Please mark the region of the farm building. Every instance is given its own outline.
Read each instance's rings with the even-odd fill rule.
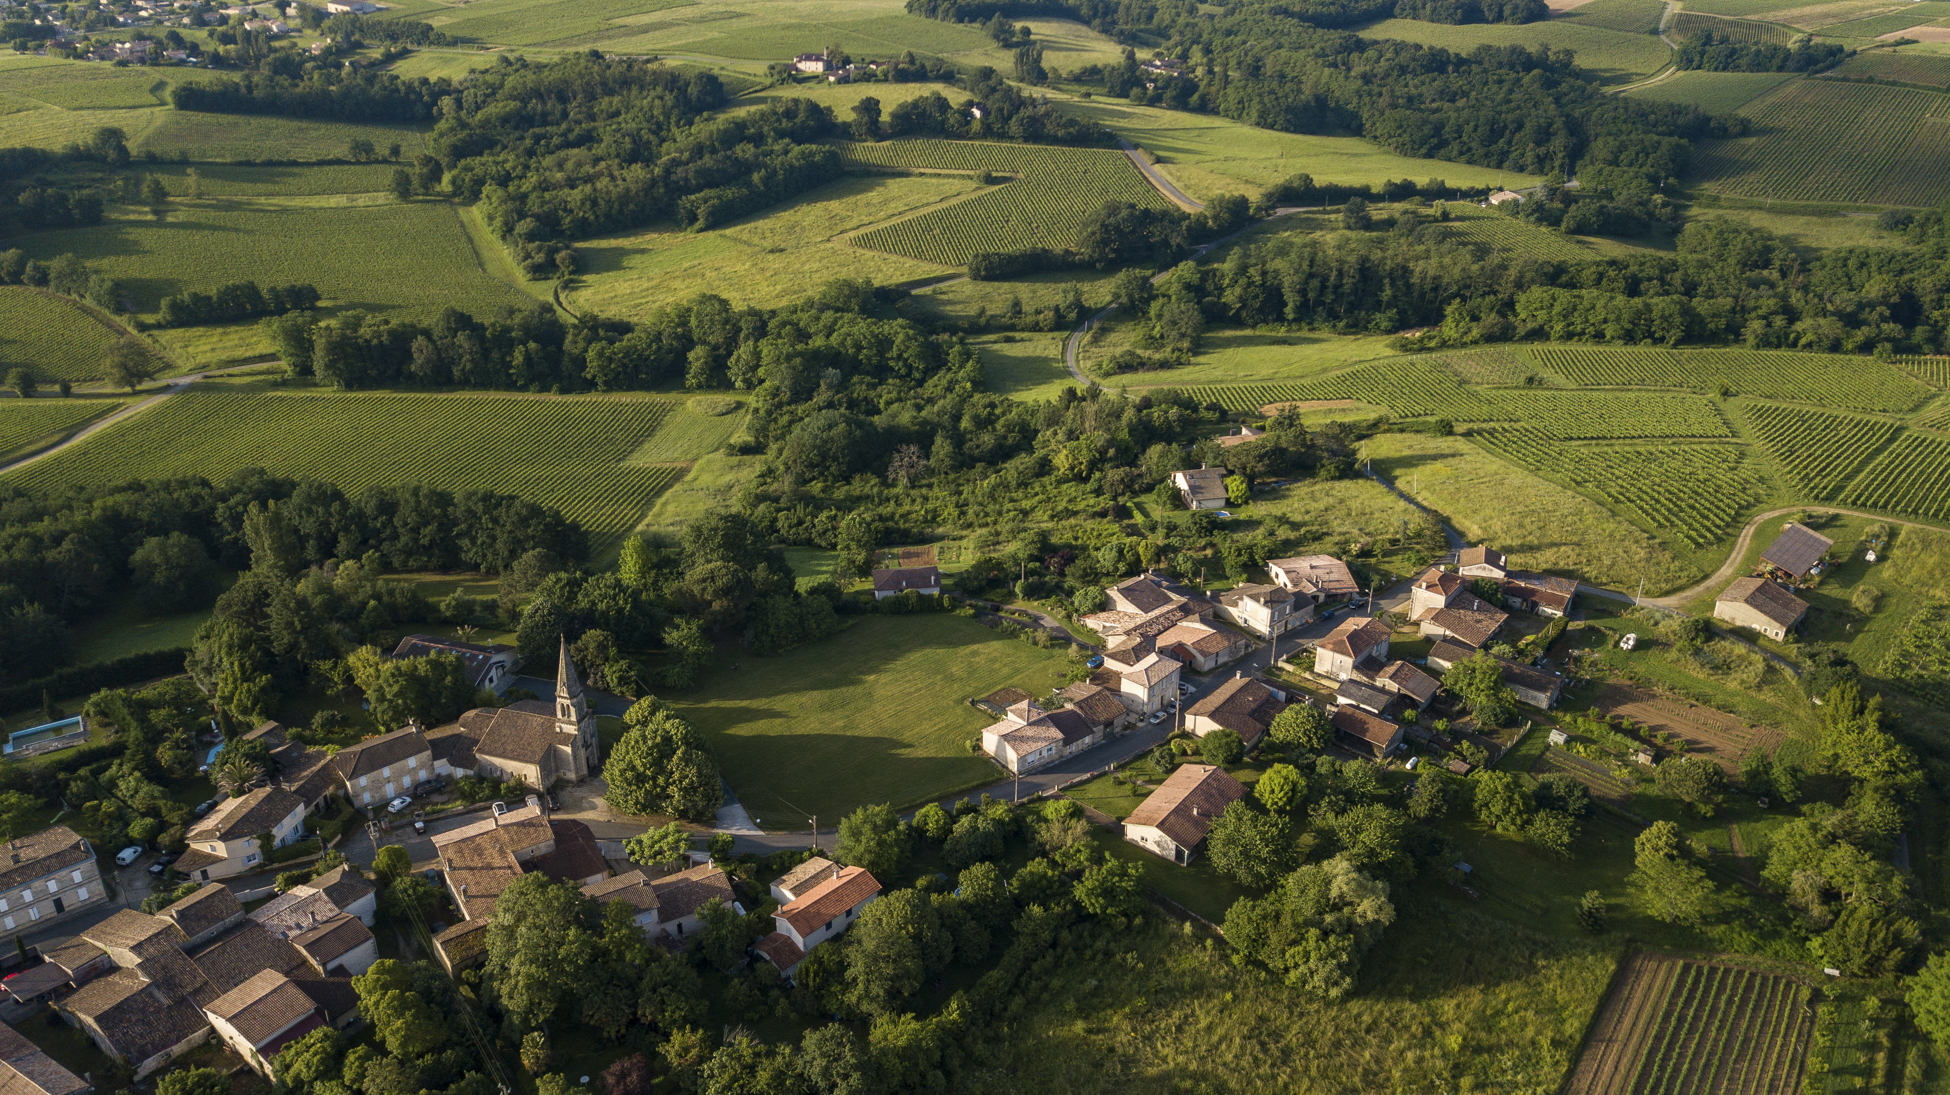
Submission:
[[[415,633],[402,638],[391,655],[395,660],[439,654],[459,657],[469,682],[476,689],[490,689],[498,695],[506,694],[521,664],[519,653],[514,647],[501,644],[482,645]]]
[[[1349,617],[1315,645],[1315,673],[1336,680],[1344,680],[1356,675],[1363,663],[1373,662],[1376,672],[1387,662],[1390,637],[1390,631],[1387,625],[1371,617]]]
[[[1378,760],[1385,758],[1402,744],[1404,729],[1396,723],[1369,713],[1353,706],[1339,705],[1334,710],[1331,721],[1343,746],[1353,751],[1367,754]]]
[[[1354,706],[1377,716],[1383,716],[1394,701],[1394,692],[1351,678],[1340,683],[1335,693],[1336,706]]]
[[[1189,707],[1185,714],[1185,728],[1199,738],[1222,728],[1235,731],[1250,750],[1265,734],[1274,720],[1286,706],[1283,694],[1254,679],[1235,676]]]
[[[1236,433],[1223,436],[1215,439],[1216,443],[1222,448],[1231,448],[1260,438],[1265,435],[1266,430],[1243,424]]]
[[[940,571],[934,566],[919,567],[878,570],[873,573],[874,596],[877,601],[909,591],[931,596],[941,593]]]
[[[85,1095],[92,1090],[90,1085],[48,1056],[36,1045],[17,1032],[12,1026],[0,1022],[0,1059],[8,1078],[7,1088],[12,1095]]]
[[[261,861],[260,834],[270,834],[274,847],[284,847],[303,837],[306,803],[296,795],[281,788],[260,788],[220,804],[186,832],[188,848],[174,865],[175,869],[200,882],[240,874],[260,866]]]
[[[1262,638],[1272,638],[1313,618],[1313,604],[1276,585],[1266,584],[1241,584],[1233,589],[1220,593],[1216,599],[1215,615]]]
[[[1819,564],[1833,544],[1833,540],[1796,523],[1787,523],[1782,532],[1762,554],[1762,561],[1797,580],[1805,576]]]
[[[758,956],[777,968],[782,978],[790,979],[809,951],[824,941],[845,932],[864,909],[880,896],[882,888],[869,872],[859,867],[841,867],[823,859],[814,859],[794,872],[795,876],[816,862],[820,869],[801,880],[797,896],[774,913],[775,931],[752,945]]]
[[[1501,582],[1508,576],[1507,559],[1502,553],[1483,545],[1463,548],[1458,555],[1457,572],[1467,578],[1488,578]]]
[[[1094,732],[1104,734],[1120,729],[1135,721],[1135,714],[1120,701],[1116,693],[1089,681],[1079,681],[1066,686],[1059,692],[1067,701],[1067,706],[1076,710],[1089,722]]]
[[[1183,764],[1123,822],[1124,839],[1178,864],[1187,864],[1197,855],[1217,818],[1231,803],[1246,797],[1245,787],[1216,765]]]
[[[1797,625],[1806,614],[1809,606],[1777,583],[1759,577],[1744,577],[1734,581],[1716,598],[1713,616],[1738,626],[1752,629],[1778,641],[1784,640],[1786,633]]]
[[[1303,595],[1317,605],[1333,600],[1352,598],[1359,593],[1359,587],[1347,564],[1326,554],[1270,560],[1266,565],[1274,583],[1287,590]]]
[[[1229,474],[1224,466],[1203,465],[1199,468],[1176,471],[1171,476],[1171,484],[1177,488],[1184,503],[1191,510],[1220,510],[1229,502],[1223,479]]]
[[[1523,194],[1505,189],[1496,191],[1490,194],[1487,199],[1487,205],[1500,205],[1506,202],[1522,202]]]
[[[1550,709],[1561,695],[1564,682],[1561,678],[1541,669],[1519,662],[1498,658],[1502,671],[1502,679],[1521,702],[1546,710]]]
[[[1458,662],[1466,661],[1476,653],[1474,649],[1455,642],[1445,640],[1434,643],[1426,659],[1426,664],[1431,668],[1440,671],[1445,671]]]
[[[835,870],[835,863],[821,856],[814,856],[787,872],[769,886],[771,896],[782,907],[790,904],[819,884]]]
[[[1408,707],[1420,712],[1433,699],[1440,686],[1436,679],[1405,661],[1395,660],[1371,677],[1374,685],[1402,697]]]
[[[1448,640],[1476,648],[1486,645],[1508,619],[1508,615],[1471,594],[1462,594],[1446,606],[1416,614],[1415,619],[1423,637]]]
[[[1511,609],[1545,617],[1561,617],[1567,615],[1574,600],[1577,589],[1577,581],[1552,575],[1524,573],[1511,575],[1503,584],[1503,602]]]
[[[1214,626],[1201,617],[1194,615],[1183,620],[1155,637],[1155,649],[1200,673],[1208,672],[1220,665],[1249,653],[1254,645],[1250,638],[1237,632]]]
[[[1417,618],[1448,606],[1467,589],[1469,582],[1459,574],[1436,567],[1431,567],[1418,576],[1411,586],[1409,608],[1411,618]]]

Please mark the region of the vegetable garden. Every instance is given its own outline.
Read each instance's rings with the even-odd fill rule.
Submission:
[[[1895,435],[1898,426],[1889,422],[1804,408],[1756,403],[1743,407],[1743,415],[1779,468],[1812,499],[1829,500],[1846,487],[1863,465]]]

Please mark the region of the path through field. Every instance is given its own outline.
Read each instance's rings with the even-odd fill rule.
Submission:
[[[107,427],[155,405],[184,390],[194,382],[209,376],[262,366],[267,362],[257,361],[191,375],[170,380],[161,391],[90,423],[57,443],[39,451],[0,466],[1,474],[32,464],[66,449]]]

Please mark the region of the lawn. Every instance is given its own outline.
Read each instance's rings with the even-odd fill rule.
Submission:
[[[734,506],[740,490],[758,471],[763,460],[762,456],[731,456],[715,452],[699,458],[685,475],[660,495],[639,526],[641,531],[664,536],[674,540],[689,523],[705,513]]]
[[[573,308],[620,316],[633,315],[699,292],[716,292],[738,306],[775,306],[805,296],[829,278],[868,277],[882,284],[945,274],[941,266],[851,246],[839,236],[965,193],[974,188],[966,177],[846,178],[817,188],[798,199],[720,229],[703,232],[661,230],[606,237],[578,244],[584,271],[565,296]]]
[[[737,666],[719,666],[696,693],[670,699],[677,711],[705,734],[731,787],[763,828],[804,828],[808,815],[818,815],[824,828],[858,806],[886,801],[903,808],[1004,778],[1000,768],[965,747],[992,719],[964,701],[1010,685],[1040,696],[1061,683],[1067,655],[1005,637],[959,615],[931,615],[861,617],[839,636],[770,659],[740,654]]]
[[[126,600],[106,613],[89,618],[76,627],[73,636],[73,660],[78,664],[102,662],[151,651],[190,646],[198,629],[212,615],[208,608],[157,616],[139,611],[133,603]]]

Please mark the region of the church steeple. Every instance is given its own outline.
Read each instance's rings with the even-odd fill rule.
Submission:
[[[560,642],[555,704],[555,717],[565,730],[576,731],[589,717],[582,685],[574,667],[565,635]]]

